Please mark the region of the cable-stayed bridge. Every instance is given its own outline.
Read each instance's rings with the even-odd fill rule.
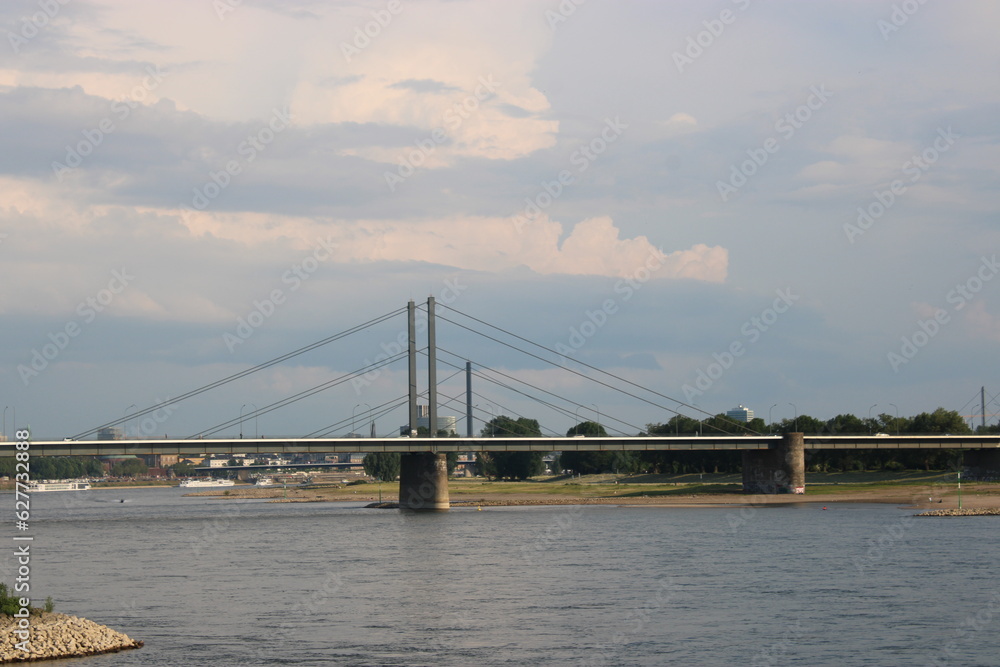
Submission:
[[[446,453],[514,451],[665,451],[743,450],[744,490],[759,492],[803,492],[805,484],[804,453],[807,449],[948,449],[993,450],[985,456],[1000,455],[1000,436],[803,436],[800,432],[774,436],[752,432],[745,423],[723,420],[721,424],[714,414],[590,365],[430,299],[426,306],[426,346],[418,347],[415,302],[334,335],[144,409],[87,430],[63,441],[31,442],[31,456],[72,455],[172,454],[184,457],[210,454],[329,453],[394,452],[401,453],[400,506],[410,509],[444,509],[448,507]],[[489,423],[497,417],[490,402],[489,418],[475,400],[486,398],[473,390],[473,380],[509,391],[559,414],[579,420],[578,413],[597,406],[583,404],[436,345],[436,327],[439,320],[643,404],[678,415],[701,414],[712,419],[709,432],[684,437],[650,436],[642,428],[610,414],[599,414],[600,428],[617,434],[606,437],[510,437],[502,433],[475,437],[474,422]],[[254,410],[181,439],[88,440],[131,420],[153,419],[158,412],[395,318],[406,313],[406,331],[388,345],[374,362]],[[362,383],[386,366],[407,362],[408,393],[368,409],[367,420],[374,430],[375,420],[405,408],[410,437],[328,437],[350,423],[353,432],[356,415],[298,437],[242,439],[243,423],[346,383]],[[463,404],[463,398],[439,394],[438,367],[454,368],[453,376],[465,373],[466,389],[464,400],[466,435],[462,437],[416,437],[418,420],[417,401],[427,401],[427,425],[436,425],[439,406]],[[426,391],[418,392],[417,356],[426,357]],[[241,438],[220,437],[216,434],[239,425]],[[0,454],[14,455],[14,445],[9,443],[0,448]]]

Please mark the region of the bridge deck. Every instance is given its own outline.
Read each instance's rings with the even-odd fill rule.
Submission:
[[[457,438],[335,438],[311,439],[218,439],[82,441],[37,441],[30,444],[31,456],[101,456],[155,454],[187,456],[240,453],[253,454],[288,453],[448,452],[511,451],[693,451],[716,450],[768,450],[781,441],[781,436],[688,436],[672,437],[653,436],[649,437]],[[969,449],[1000,448],[1000,435],[979,436],[967,435],[919,435],[915,436],[804,436],[805,448],[814,450],[837,449]],[[0,456],[13,456],[16,450],[12,441],[0,444]]]

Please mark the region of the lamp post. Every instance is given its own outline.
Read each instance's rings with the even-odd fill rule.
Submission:
[[[898,407],[894,404],[890,403],[889,405],[895,409],[895,427],[896,435],[899,435],[899,421]]]
[[[134,404],[132,404],[125,409],[124,419],[125,423],[124,432],[124,437],[126,440],[128,436],[127,432],[128,416],[128,411],[132,409],[138,407]]]
[[[873,404],[869,409],[868,415],[869,425],[869,434],[871,435],[873,428],[871,413],[872,409],[874,409],[879,404]]]
[[[798,431],[797,426],[797,408],[794,403],[789,403],[790,406],[793,407],[793,411],[794,416],[793,427],[796,433]]]
[[[369,418],[369,423],[372,424],[371,415],[371,406],[366,403],[360,403],[356,404],[352,410],[352,426],[351,428],[353,436],[355,433],[355,413],[357,408],[363,405],[368,408]]]
[[[768,423],[769,433],[773,433],[772,425],[773,423],[771,419],[771,412],[773,408],[777,406],[777,404],[773,404],[773,405],[769,407],[768,419]]]
[[[243,411],[247,404],[243,404],[240,409],[239,430],[239,439],[243,439]]]
[[[254,408],[255,428],[255,439],[259,439],[258,422],[258,414],[259,410],[254,403],[249,404]]]
[[[6,438],[6,412],[9,406],[5,406],[3,412],[3,431],[2,435]]]

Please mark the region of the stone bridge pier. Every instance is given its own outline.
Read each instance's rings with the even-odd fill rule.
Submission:
[[[1000,477],[1000,449],[974,449],[963,452],[963,466],[967,475],[973,478],[995,477]]]
[[[448,510],[450,506],[448,486],[448,475],[446,453],[421,452],[417,453],[405,453],[401,454],[399,485],[399,509],[423,511],[439,511]]]
[[[805,487],[804,433],[785,433],[781,441],[768,450],[745,451],[742,455],[742,480],[744,492],[753,494],[804,493]]]

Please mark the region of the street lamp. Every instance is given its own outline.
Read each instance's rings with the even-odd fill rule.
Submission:
[[[255,440],[258,436],[257,425],[257,414],[258,410],[256,405],[252,403],[248,404],[242,404],[240,411],[240,425],[239,438],[243,440],[243,411],[247,405],[251,405],[254,409],[255,425]]]
[[[769,407],[768,420],[769,433],[773,432],[772,425],[773,423],[771,419],[771,410],[779,404],[773,404],[773,405]]]
[[[879,404],[873,404],[869,409],[868,417],[869,423],[869,432],[871,435],[873,428],[871,413],[872,409],[874,409]]]
[[[3,412],[3,431],[2,435],[6,438],[6,412],[9,406],[5,406]]]
[[[889,405],[895,409],[895,427],[896,435],[899,436],[899,422],[898,407],[894,404],[890,403]]]
[[[356,435],[355,426],[355,415],[357,407],[359,407],[363,405],[368,407],[369,415],[369,422],[371,422],[371,406],[365,402],[360,404],[356,404],[352,410],[352,422],[351,433],[352,437]]]
[[[793,411],[794,416],[793,427],[796,433],[798,431],[797,426],[797,408],[793,403],[789,403],[789,405],[793,407]]]
[[[124,438],[127,439],[128,433],[127,435],[128,412],[130,410],[138,407],[134,404],[132,404],[125,409],[124,419],[125,423],[124,431]]]

